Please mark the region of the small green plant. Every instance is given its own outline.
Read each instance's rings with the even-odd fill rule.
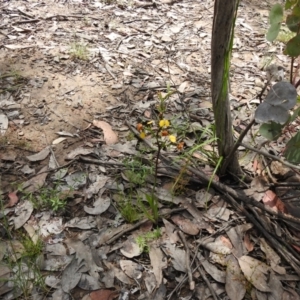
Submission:
[[[18,188],[18,191],[25,195],[23,196],[30,201],[35,209],[50,209],[54,211],[55,212],[59,211],[63,211],[65,209],[67,202],[66,200],[69,194],[69,193],[59,191],[58,186],[53,186],[55,187],[47,187],[41,188],[38,192],[34,193],[28,193],[21,187]]]
[[[28,237],[21,235],[19,240],[8,241],[8,251],[6,256],[4,256],[4,262],[12,271],[11,277],[7,279],[13,285],[15,293],[18,295],[21,294],[24,299],[31,299],[32,288],[46,292],[47,288],[45,282],[44,277],[41,272],[41,268],[43,253],[43,244],[41,240],[34,242]],[[16,232],[15,235],[19,235]]]
[[[24,259],[25,257],[32,261],[35,261],[38,256],[41,255],[41,254],[43,250],[43,243],[41,239],[37,239],[37,241],[35,242],[30,238],[26,236],[23,236],[22,241],[22,245],[24,246],[24,250],[25,250],[23,255]]]
[[[124,200],[118,201],[118,207],[122,216],[127,222],[132,223],[133,223],[141,218],[141,214],[139,211],[138,207],[134,205],[130,199],[126,199]],[[125,195],[121,196],[125,198]]]
[[[64,210],[67,202],[66,201],[67,195],[68,194],[64,195],[59,191],[58,191],[56,187],[52,188],[48,188],[42,189],[38,197],[42,204],[47,207],[51,209],[55,212],[60,210]]]
[[[134,185],[143,185],[149,175],[153,174],[153,168],[151,164],[151,163],[147,165],[141,160],[143,159],[138,157],[134,157],[130,159],[126,158],[123,162],[123,163],[125,167],[124,174],[127,178],[130,183]]]
[[[292,38],[296,36],[296,34],[292,32],[291,32],[287,29],[285,30],[280,30],[280,31],[276,39],[276,40],[285,44],[288,44],[286,43],[292,39]]]
[[[151,194],[145,194],[145,198],[147,203],[147,205],[143,203],[143,200],[139,198],[138,200],[138,204],[141,209],[146,217],[151,221],[156,224],[159,218],[159,204],[158,199],[155,195],[153,191]]]
[[[148,253],[149,251],[149,243],[154,240],[159,239],[157,238],[161,237],[161,231],[159,227],[151,232],[149,232],[143,235],[141,235],[136,238],[136,242],[141,250],[143,252]]]
[[[22,78],[22,76],[19,70],[11,70],[11,71],[0,76],[0,80],[6,78],[12,77],[17,81]]]
[[[89,52],[87,47],[85,44],[77,42],[73,42],[75,43],[72,43],[70,49],[70,53],[74,60],[75,59],[84,60],[88,60],[89,56]]]

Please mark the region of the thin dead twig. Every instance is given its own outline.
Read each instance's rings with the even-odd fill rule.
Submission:
[[[190,290],[194,290],[195,288],[195,282],[193,279],[191,268],[190,258],[190,254],[189,247],[185,238],[184,234],[180,231],[178,231],[178,233],[184,245],[186,253],[185,256],[185,261],[187,273],[188,274],[189,284]]]
[[[202,267],[201,264],[202,266],[202,264],[199,258],[197,257],[199,264],[197,268],[202,278],[208,287],[211,293],[214,300],[220,300],[220,299],[213,288]]]
[[[240,145],[248,149],[249,150],[253,151],[260,154],[272,159],[278,161],[284,165],[293,169],[295,169],[300,170],[300,166],[298,166],[291,164],[276,156],[268,153],[266,152],[255,148],[243,143],[240,143]]]
[[[300,275],[300,261],[294,256],[289,252],[287,251],[286,246],[282,244],[283,240],[279,241],[274,238],[256,219],[253,215],[252,215],[243,207],[236,202],[231,196],[227,194],[226,197],[229,203],[234,207],[243,213],[252,223],[264,236],[268,242],[272,245],[272,247],[278,251],[282,258],[286,260],[292,267],[297,274]]]

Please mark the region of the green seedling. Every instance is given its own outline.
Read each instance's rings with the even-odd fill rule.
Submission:
[[[137,157],[133,157],[132,159],[124,159],[123,163],[125,167],[124,174],[127,178],[130,183],[134,186],[135,185],[143,185],[149,175],[153,174],[153,168],[150,163],[150,165],[145,165],[142,160]]]
[[[66,199],[68,198],[69,194],[69,193],[59,191],[58,187],[54,186],[53,188],[49,187],[45,187],[40,189],[38,192],[32,193],[28,193],[24,191],[22,187],[19,187],[18,190],[20,192],[24,195],[25,199],[27,199],[31,202],[32,202],[34,208],[37,209],[50,209],[56,212],[60,211],[64,211],[67,203]]]
[[[141,218],[141,214],[139,211],[138,207],[134,206],[131,200],[124,200],[118,202],[118,207],[120,212],[122,216],[127,222],[132,223],[139,220]]]
[[[141,235],[136,238],[136,242],[141,250],[142,252],[149,253],[149,243],[152,241],[157,239],[161,237],[161,231],[159,227],[151,232],[149,232],[143,235]]]
[[[86,60],[88,60],[89,56],[89,52],[87,46],[85,44],[76,42],[72,44],[71,43],[70,52],[70,53],[73,59]]]
[[[150,194],[146,194],[145,197],[147,204],[145,205],[142,200],[142,199],[139,198],[138,200],[138,204],[141,209],[146,217],[151,221],[156,224],[158,222],[159,216],[159,204],[158,199],[153,192]]]

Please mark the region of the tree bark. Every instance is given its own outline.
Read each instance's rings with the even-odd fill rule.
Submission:
[[[232,127],[232,120],[230,108],[229,93],[229,81],[230,61],[234,30],[235,21],[239,0],[215,0],[213,26],[212,32],[211,55],[211,89],[213,109],[214,113],[219,155],[223,160],[221,167],[221,175],[227,171],[236,175],[241,175],[242,173],[238,160],[238,155],[237,151],[231,158],[230,161],[226,160],[234,144],[234,141]]]

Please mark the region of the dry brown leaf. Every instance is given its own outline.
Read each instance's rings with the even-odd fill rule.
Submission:
[[[232,253],[232,246],[229,240],[224,237],[220,237],[215,240],[216,241],[207,240],[203,242],[200,243],[201,246],[206,248],[214,253],[226,255]]]
[[[171,218],[171,220],[177,225],[178,225],[181,230],[186,233],[192,235],[196,235],[198,234],[200,230],[197,224],[193,223],[193,222],[178,215],[176,215]]]
[[[264,263],[260,261],[249,256],[243,256],[239,258],[238,257],[239,264],[244,274],[247,279],[254,287],[260,291],[265,292],[270,292],[270,290],[269,286],[267,282],[267,278],[266,274],[269,272],[270,268]]]
[[[236,259],[233,255],[229,255],[226,259],[227,264],[226,273],[226,282],[225,287],[227,294],[229,297],[229,299],[239,300],[243,299],[246,292],[246,285],[247,283],[243,274],[242,273],[238,263]]]
[[[131,236],[127,238],[127,239],[120,250],[120,251],[124,256],[128,258],[132,258],[136,256],[138,256],[142,253],[143,249],[141,249],[137,243],[134,237],[132,236]]]
[[[285,213],[287,212],[287,208],[286,206],[275,193],[271,190],[267,190],[264,195],[263,199],[263,203],[267,206],[276,211],[284,212]]]
[[[22,187],[23,187],[26,192],[34,192],[41,188],[44,184],[47,176],[49,174],[46,172],[48,169],[48,167],[46,166],[42,168],[38,174],[27,181],[23,183]]]
[[[160,248],[154,244],[150,246],[150,249],[149,254],[151,263],[153,270],[154,275],[156,280],[156,287],[159,287],[162,281],[163,277],[162,270],[165,264],[163,262],[163,253]]]
[[[8,194],[9,201],[7,205],[5,206],[7,207],[11,207],[15,205],[17,202],[18,204],[19,199],[17,195],[17,192],[15,191]]]
[[[265,253],[267,259],[270,263],[272,269],[279,274],[283,275],[286,274],[286,271],[284,267],[279,266],[281,260],[277,253],[271,248],[265,240],[266,239],[262,238],[260,240],[260,246],[261,250]]]
[[[48,147],[45,148],[41,151],[40,152],[30,156],[26,156],[26,157],[29,161],[34,162],[43,160],[49,155],[50,151],[50,147],[46,146]]]
[[[102,290],[92,291],[90,294],[90,299],[93,300],[112,300],[117,298],[118,297],[118,293],[117,291],[113,291],[108,289],[100,289]]]
[[[253,251],[254,247],[254,243],[252,242],[250,238],[250,234],[248,233],[246,233],[244,237],[244,244],[248,252],[249,252]]]
[[[142,266],[132,261],[128,260],[120,260],[120,265],[123,272],[129,277],[136,280],[140,279],[142,276],[141,267]]]
[[[111,145],[116,143],[118,142],[118,138],[117,134],[113,131],[111,125],[104,121],[100,121],[94,120],[93,123],[93,125],[97,127],[103,129],[104,139],[107,145]]]

